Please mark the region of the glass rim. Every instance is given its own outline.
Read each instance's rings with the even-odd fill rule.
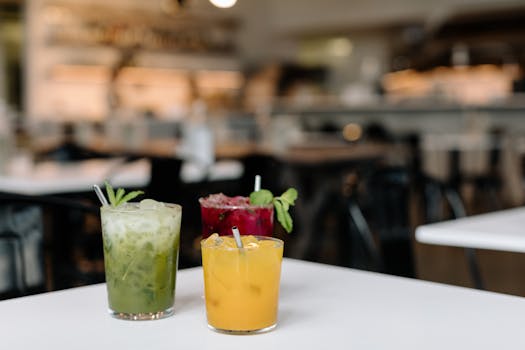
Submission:
[[[202,197],[198,199],[200,206],[204,208],[223,209],[258,209],[262,208],[267,209],[273,209],[273,203],[266,204],[262,205],[249,204],[235,205],[231,204],[213,203],[207,204],[209,203],[204,203],[202,202],[206,200],[206,197]]]
[[[128,202],[116,207],[109,205],[104,205],[100,207],[101,211],[113,212],[126,213],[149,212],[159,211],[159,208],[151,208],[141,209],[138,202]],[[165,207],[174,209],[179,212],[183,211],[182,210],[182,206],[178,204],[174,203],[158,202],[163,204]],[[133,205],[137,208],[129,208],[128,209],[129,205]]]
[[[251,236],[256,237],[258,241],[261,240],[269,240],[273,241],[278,244],[274,247],[277,248],[284,247],[284,241],[278,238],[274,237],[258,235],[241,235],[241,237],[244,236]],[[211,246],[207,246],[206,248],[215,249],[228,250],[235,251],[240,249],[237,247],[231,247]],[[200,243],[201,245],[201,249],[205,247],[204,244],[205,242],[208,238],[204,239],[202,239]],[[229,237],[234,238],[234,236],[232,235],[224,235],[218,237]]]

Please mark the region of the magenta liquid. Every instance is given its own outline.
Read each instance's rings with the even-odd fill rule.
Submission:
[[[273,236],[273,204],[258,206],[249,204],[249,198],[240,196],[232,197],[220,193],[210,195],[204,198],[200,198],[199,201],[201,207],[202,235],[204,239],[213,233],[221,235],[232,235],[232,226],[237,226],[241,234],[248,235]]]

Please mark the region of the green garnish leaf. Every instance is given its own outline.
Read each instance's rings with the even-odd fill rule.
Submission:
[[[121,200],[125,193],[125,190],[121,188],[119,188],[116,193],[115,199],[117,203],[118,202]]]
[[[298,194],[298,193],[296,189],[294,188],[289,188],[288,190],[283,193],[280,197],[282,200],[290,204],[290,205],[294,205],[296,198],[297,200]]]
[[[276,210],[277,218],[280,223],[286,231],[288,233],[292,232],[293,226],[293,222],[291,217],[288,211],[289,207],[287,203],[283,202],[282,199],[276,198],[274,201],[274,206]]]
[[[106,180],[105,184],[106,188],[106,193],[107,191],[109,201],[112,206],[116,206],[117,201],[116,203],[115,193],[113,188]]]
[[[130,192],[123,197],[118,203],[118,205],[125,203],[131,200],[144,193],[143,191],[132,191],[134,192]]]
[[[250,204],[257,205],[265,205],[273,203],[277,217],[277,219],[286,231],[288,233],[292,232],[293,226],[293,221],[289,212],[289,208],[294,205],[296,200],[298,196],[298,191],[294,188],[290,188],[278,197],[274,197],[272,193],[268,190],[264,189],[258,190],[260,191],[255,191],[250,194]]]
[[[252,192],[250,195],[250,203],[254,205],[266,205],[272,203],[273,198],[274,198],[272,193],[268,190],[264,189],[260,189],[262,190]]]
[[[108,197],[111,206],[116,207],[125,203],[131,200],[144,193],[143,191],[133,191],[126,194],[124,189],[120,188],[117,190],[116,195],[112,186],[106,181],[105,184]]]

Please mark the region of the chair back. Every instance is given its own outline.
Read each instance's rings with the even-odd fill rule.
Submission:
[[[103,267],[98,278],[87,278],[87,274],[78,265],[87,260],[82,258],[91,254],[102,262],[102,242],[98,206],[68,198],[45,196],[32,196],[8,193],[0,193],[0,298],[20,296],[46,291],[66,288],[103,281]],[[90,230],[95,231],[93,235],[88,234]],[[87,251],[95,251],[95,255]],[[91,218],[97,218],[96,222]]]
[[[0,204],[0,295],[23,295],[29,290],[42,289],[45,284],[45,279],[43,259],[43,237],[44,233],[43,228],[42,211],[39,207],[28,204]]]

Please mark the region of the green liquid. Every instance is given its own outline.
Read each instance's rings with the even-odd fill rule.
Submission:
[[[149,230],[145,227],[139,228],[133,227],[135,223],[125,225],[125,229],[117,233],[113,232],[116,225],[111,225],[105,220],[126,220],[126,216],[131,215],[137,216],[139,212],[132,214],[128,212],[121,214],[102,210],[104,247],[105,268],[109,307],[114,312],[131,314],[148,313],[154,313],[166,310],[172,307],[174,303],[180,234],[180,211],[174,214],[172,221],[166,219],[166,211],[157,218],[149,213],[150,218],[156,222],[156,230]]]

